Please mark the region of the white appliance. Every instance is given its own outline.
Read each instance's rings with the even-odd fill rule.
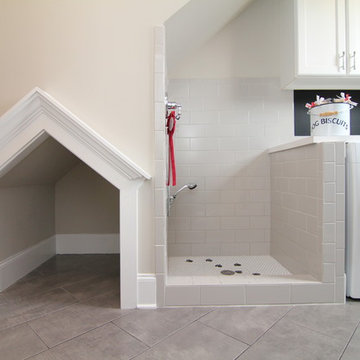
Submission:
[[[360,143],[347,143],[346,164],[346,261],[346,276],[347,282],[346,291],[346,295],[351,298],[360,299]]]

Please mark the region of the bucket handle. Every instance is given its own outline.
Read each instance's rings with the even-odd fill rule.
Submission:
[[[350,106],[349,109],[348,109],[344,111],[338,111],[335,113],[339,114],[344,113],[354,108],[354,106],[350,104],[346,104]],[[313,114],[312,115],[311,110],[314,108],[310,109],[307,112],[308,115],[323,117],[323,115],[317,114]]]

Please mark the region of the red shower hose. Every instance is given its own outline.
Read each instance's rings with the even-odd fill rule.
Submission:
[[[176,186],[176,169],[175,158],[174,145],[173,136],[175,131],[176,121],[175,111],[171,111],[167,117],[167,131],[169,138],[169,162],[168,173],[167,184],[169,187],[170,183],[170,177],[172,180],[172,186]]]

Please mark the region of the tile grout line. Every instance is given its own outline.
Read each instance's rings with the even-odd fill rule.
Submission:
[[[98,326],[96,326],[84,332],[73,337],[60,342],[51,347],[45,344],[50,349],[52,349],[60,345],[70,341],[89,332],[99,328],[108,324],[120,318],[122,316],[115,318],[108,321]],[[31,326],[31,324],[27,323],[32,330],[36,333],[36,332]],[[39,335],[38,335],[39,337],[41,336]],[[71,306],[70,304],[69,306]],[[124,314],[123,316],[125,316]]]
[[[345,346],[341,354],[340,355],[339,360],[341,360],[352,339],[354,337],[355,333],[358,329],[360,325],[360,321],[359,320],[358,324],[354,330],[351,336]]]
[[[149,347],[150,348],[144,351],[145,352],[151,349],[162,342],[189,326],[198,321],[203,317],[215,310],[216,309],[211,309],[206,313],[202,315],[198,318],[190,322],[183,326],[172,332],[166,336]],[[114,324],[117,326],[121,329],[125,331],[125,330],[118,325]],[[135,337],[137,339],[141,341],[141,340]],[[148,346],[150,345],[145,344]],[[130,358],[133,359],[134,357]],[[141,354],[136,355],[137,356]]]
[[[146,351],[148,350],[152,347],[146,343],[142,340],[138,338],[126,330],[122,328],[118,325],[115,323],[113,322],[117,320],[113,320],[113,321],[110,322],[119,329],[127,334],[136,340],[140,342],[146,346],[147,348],[147,349],[143,351]]]
[[[249,349],[247,349],[236,358],[235,360],[241,360],[240,357],[256,344],[258,343],[263,336],[267,333],[280,321],[291,311],[294,309],[294,305],[292,305],[290,309],[282,316],[269,327],[262,335],[258,337],[254,343],[247,348]]]

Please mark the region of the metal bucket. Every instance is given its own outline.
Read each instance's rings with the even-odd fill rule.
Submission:
[[[353,107],[352,105],[345,103],[331,103],[317,106],[309,110],[308,113],[310,116],[310,122],[311,136],[345,136],[350,135],[350,111]]]

